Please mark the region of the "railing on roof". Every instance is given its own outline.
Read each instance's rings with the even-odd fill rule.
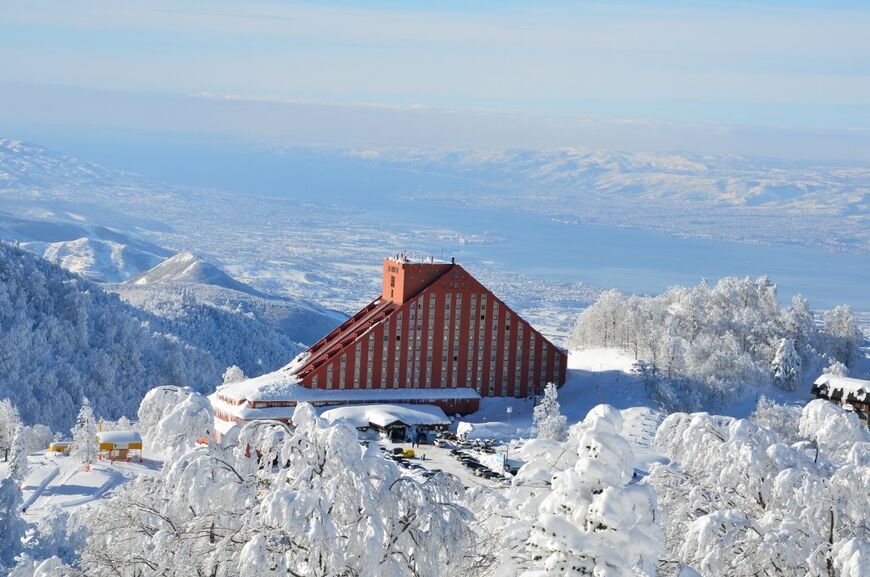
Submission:
[[[332,358],[339,354],[349,345],[353,344],[358,337],[373,326],[387,317],[397,308],[393,302],[378,298],[354,316],[350,318],[332,333],[323,339],[316,345],[310,349],[311,354],[297,371],[298,377],[303,378]],[[338,335],[348,335],[347,339],[335,342]],[[368,322],[364,330],[359,329],[361,321]]]

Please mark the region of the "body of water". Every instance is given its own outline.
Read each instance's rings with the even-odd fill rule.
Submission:
[[[408,201],[388,205],[368,214],[380,220],[409,224],[450,228],[471,235],[482,235],[503,240],[485,244],[461,244],[435,241],[417,250],[427,250],[436,256],[456,256],[458,260],[486,261],[499,270],[520,272],[535,278],[578,281],[604,288],[618,288],[624,292],[645,294],[658,293],[675,284],[692,285],[706,278],[711,284],[723,276],[769,276],[778,286],[780,298],[787,302],[795,294],[803,294],[814,308],[826,308],[847,303],[857,310],[870,311],[870,255],[839,253],[799,246],[748,244],[730,241],[686,238],[650,230],[562,223],[543,216],[500,209],[459,209],[434,202]]]

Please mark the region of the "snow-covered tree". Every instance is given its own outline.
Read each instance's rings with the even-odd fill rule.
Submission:
[[[12,564],[15,557],[21,550],[21,541],[25,532],[25,524],[19,513],[23,501],[20,486],[12,477],[5,475],[0,478],[0,571]]]
[[[122,415],[116,422],[115,425],[116,430],[125,431],[132,430],[132,423],[127,417]]]
[[[629,566],[629,575],[646,574],[659,555],[661,535],[651,491],[634,477],[634,455],[622,436],[621,412],[607,405],[593,407],[583,421],[572,426],[564,442],[532,438],[510,451],[525,463],[514,478],[509,489],[494,491],[476,488],[468,499],[476,517],[475,528],[479,545],[476,554],[476,562],[482,576],[572,574],[557,572],[562,560],[573,555],[579,571],[594,567],[601,576],[609,568]],[[635,539],[635,544],[627,548],[622,560],[613,561],[613,553],[627,539]],[[607,526],[606,531],[596,526],[598,522]],[[556,534],[546,531],[551,527],[557,528]],[[634,553],[656,551],[636,557]]]
[[[16,428],[9,454],[8,475],[21,485],[29,470],[26,445],[25,428],[23,424],[19,422]]]
[[[580,314],[570,339],[571,347],[622,347],[643,363],[645,381],[651,398],[670,411],[713,408],[764,388],[771,383],[791,389],[806,385],[805,379],[815,375],[829,356],[843,360],[861,339],[854,326],[854,318],[846,306],[829,311],[825,332],[817,328],[805,299],[796,296],[790,307],[783,309],[778,304],[776,287],[766,276],[758,279],[726,277],[711,287],[704,283],[694,287],[672,287],[662,294],[649,297],[625,297],[610,291]],[[783,347],[784,339],[792,345]]]
[[[801,408],[797,406],[779,404],[763,395],[758,398],[755,409],[750,417],[751,421],[757,425],[776,431],[782,441],[789,444],[796,443],[803,439],[799,432],[799,424],[801,416]]]
[[[41,424],[25,427],[26,450],[28,454],[38,451],[45,450],[54,439],[54,434],[49,427]]]
[[[831,358],[829,364],[824,368],[823,373],[834,376],[848,376],[848,367],[843,363],[839,361],[834,358]]]
[[[47,510],[41,511],[36,526],[27,543],[27,551],[34,559],[43,559],[56,556],[66,562],[73,562],[78,547],[84,546],[83,534],[75,535],[70,533],[68,529],[70,514],[62,508],[56,505],[50,505]]]
[[[90,470],[91,463],[92,465],[97,457],[96,437],[98,429],[92,408],[88,399],[85,398],[77,417],[76,422],[71,431],[73,446],[71,453],[72,456],[80,460],[86,470]]]
[[[799,435],[812,440],[786,445],[774,431],[743,420],[701,414],[669,414],[656,433],[655,445],[671,462],[653,465],[648,479],[659,497],[667,546],[663,565],[669,569],[688,563],[707,577],[735,577],[763,575],[810,575],[814,577],[837,575],[852,562],[853,540],[867,542],[870,532],[865,521],[870,505],[866,497],[866,481],[870,476],[870,458],[866,457],[870,434],[856,425],[858,420],[830,402],[812,401],[800,414]],[[850,551],[841,558],[840,551]]]
[[[824,313],[824,332],[834,341],[832,345],[832,353],[837,359],[845,364],[849,364],[858,348],[863,342],[863,336],[858,328],[851,308],[847,305],[840,305]]]
[[[17,410],[9,399],[0,400],[0,456],[4,460],[8,457],[7,453],[11,447],[18,426],[21,421]]]
[[[215,364],[212,354],[173,335],[174,325],[124,303],[115,295],[107,293],[99,286],[30,254],[0,242],[0,395],[0,399],[8,397],[17,408],[26,424],[42,423],[58,431],[71,429],[82,396],[87,396],[98,413],[110,419],[133,414],[143,394],[157,383],[205,387],[219,383],[219,374]],[[211,342],[227,337],[213,334]],[[0,414],[0,428],[4,420]]]
[[[177,577],[200,574],[233,577],[244,575],[302,575],[318,577],[365,575],[437,577],[466,574],[473,536],[468,528],[469,513],[457,504],[465,489],[449,475],[437,475],[424,484],[400,475],[399,468],[374,449],[361,448],[354,428],[342,422],[326,427],[309,405],[299,404],[293,415],[294,429],[267,423],[252,423],[242,428],[236,440],[225,446],[200,447],[167,461],[160,477],[141,476],[124,487],[80,522],[94,528],[79,561],[81,573],[90,577],[129,575]],[[169,411],[161,420],[183,418]],[[165,425],[170,430],[184,427]]]
[[[9,573],[8,577],[66,577],[72,573],[64,571],[70,569],[65,566],[60,558],[53,556],[46,559],[33,559],[29,554],[24,553],[13,570]]]
[[[148,392],[140,405],[138,414],[140,431],[143,437],[144,450],[147,454],[165,458],[170,461],[191,450],[199,438],[209,438],[212,432],[214,416],[210,403],[206,397],[188,388],[158,387]]]
[[[5,566],[10,567],[15,557],[22,550],[22,542],[27,526],[21,517],[20,512],[23,502],[21,488],[24,477],[27,471],[27,458],[24,449],[23,427],[19,421],[12,443],[11,457],[10,462],[5,472],[0,472],[0,574]]]
[[[799,431],[801,436],[814,442],[822,453],[835,460],[844,461],[856,444],[870,442],[870,433],[854,412],[846,411],[837,405],[823,399],[815,399],[807,404],[802,410],[799,426]],[[870,452],[870,445],[865,449]]]
[[[567,433],[567,418],[561,414],[560,405],[558,401],[558,390],[555,384],[551,382],[545,386],[544,393],[541,399],[535,407],[533,413],[533,427],[534,433],[537,438],[558,441],[564,441]]]
[[[801,359],[795,348],[792,339],[783,339],[781,340],[772,363],[772,381],[774,385],[783,390],[788,391],[794,391],[800,382],[801,378]]]
[[[242,381],[246,379],[246,377],[242,369],[236,365],[232,365],[227,368],[222,377],[223,381],[223,384],[228,384]]]
[[[580,575],[655,575],[657,561],[663,545],[661,530],[657,523],[657,511],[654,493],[647,487],[634,483],[634,455],[627,441],[620,435],[622,424],[618,412],[610,411],[599,415],[583,433],[578,444],[579,458],[574,466],[554,476],[552,480],[552,493],[541,503],[538,519],[532,528],[528,543],[531,559],[530,567],[522,576],[529,577]]]

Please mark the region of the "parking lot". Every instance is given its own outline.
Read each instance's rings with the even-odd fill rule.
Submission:
[[[496,456],[497,448],[494,443],[463,444],[455,441],[449,441],[443,446],[425,444],[412,447],[410,443],[396,443],[379,439],[378,443],[387,457],[395,460],[407,475],[423,480],[440,471],[451,473],[457,477],[467,486],[480,485],[490,487],[504,486],[510,483],[510,476],[497,470],[498,466]],[[410,450],[414,450],[414,457],[407,458],[392,454],[396,450]]]

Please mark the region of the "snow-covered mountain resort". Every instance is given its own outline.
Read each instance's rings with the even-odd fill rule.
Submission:
[[[381,295],[277,372],[219,387],[210,398],[215,410],[217,434],[221,435],[236,424],[251,420],[274,419],[288,422],[297,402],[306,401],[318,406],[385,403],[438,405],[448,414],[466,414],[478,409],[481,397],[525,397],[540,394],[546,382],[565,383],[568,356],[512,310],[457,263],[432,260],[414,261],[401,254],[384,260]]]

